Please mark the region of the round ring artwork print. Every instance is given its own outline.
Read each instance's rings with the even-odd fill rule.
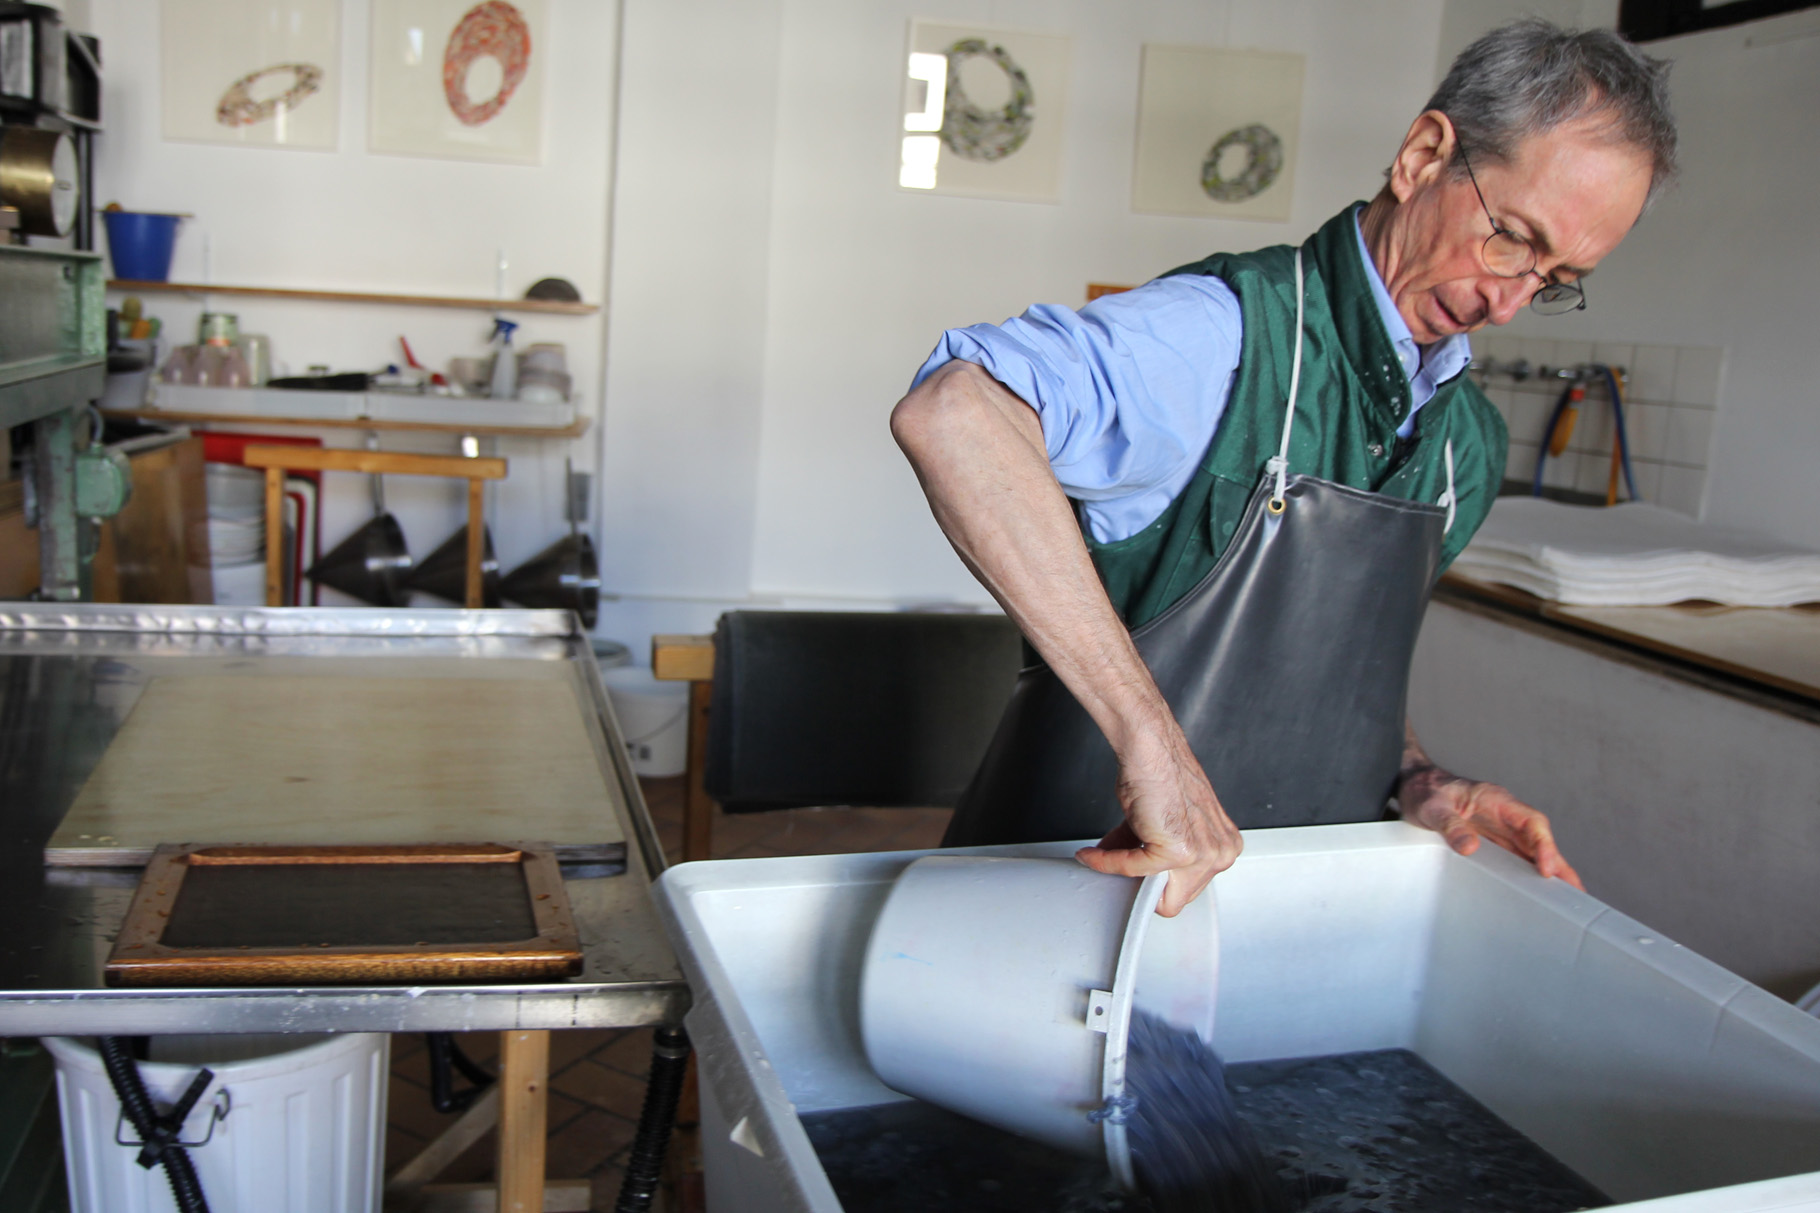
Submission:
[[[292,110],[319,90],[324,73],[320,67],[305,63],[282,63],[249,73],[235,81],[223,92],[216,109],[216,119],[219,124],[232,127],[253,125],[274,119],[278,114]],[[266,77],[289,72],[293,80],[290,87],[277,96],[256,100],[252,94],[252,86]]]
[[[530,28],[519,10],[505,0],[486,0],[468,11],[452,31],[443,58],[443,87],[449,110],[466,126],[481,126],[500,114],[526,76],[531,52]],[[474,62],[490,56],[499,63],[502,75],[497,91],[490,97],[479,101],[472,100],[467,91],[467,76]]]
[[[1207,195],[1217,201],[1238,202],[1258,196],[1275,181],[1283,168],[1284,152],[1282,141],[1268,126],[1253,124],[1227,132],[1213,145],[1203,162],[1201,170],[1201,186]],[[1222,157],[1233,148],[1244,148],[1248,155],[1243,170],[1231,178],[1225,177],[1221,170]]]
[[[974,161],[991,162],[1001,160],[1016,152],[1028,140],[1033,120],[1033,92],[1027,75],[1004,48],[974,37],[954,42],[945,52],[948,59],[943,125],[939,134],[944,144],[957,155]],[[983,56],[990,59],[1005,73],[1012,96],[1002,109],[988,110],[973,104],[965,93],[960,76],[960,65],[967,59]]]

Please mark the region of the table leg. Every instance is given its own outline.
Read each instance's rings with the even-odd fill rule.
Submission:
[[[283,504],[284,470],[278,467],[268,467],[265,471],[265,520],[266,606],[271,607],[285,606],[283,591]]]
[[[644,1105],[614,1213],[645,1213],[650,1210],[661,1178],[667,1147],[671,1138],[691,1057],[687,1035],[681,1027],[660,1027],[655,1031],[653,1055]]]
[[[547,1085],[550,1039],[548,1030],[502,1032],[500,1070],[500,1114],[497,1171],[499,1213],[542,1213],[544,1206],[545,1155],[547,1130]]]
[[[683,857],[685,861],[707,860],[711,857],[711,833],[715,806],[703,785],[713,684],[709,681],[691,681],[690,688],[686,787],[683,829]]]

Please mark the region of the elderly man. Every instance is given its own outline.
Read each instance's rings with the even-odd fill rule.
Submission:
[[[1241,828],[1381,819],[1393,795],[1405,819],[1437,830],[1462,854],[1488,838],[1533,861],[1542,874],[1578,883],[1541,814],[1499,787],[1454,776],[1431,763],[1403,718],[1409,662],[1431,584],[1482,523],[1503,475],[1508,439],[1500,417],[1467,376],[1469,332],[1510,321],[1524,305],[1552,314],[1585,307],[1584,278],[1615,248],[1674,169],[1675,130],[1665,102],[1666,67],[1608,31],[1573,33],[1530,19],[1488,34],[1463,52],[1400,146],[1377,197],[1345,209],[1302,245],[1211,257],[1076,312],[1042,305],[1007,323],[948,331],[892,414],[892,426],[953,546],[1019,626],[1044,663],[1025,673],[945,841],[962,845],[1102,836],[1079,859],[1110,874],[1172,873],[1160,912],[1174,914],[1238,857]]]

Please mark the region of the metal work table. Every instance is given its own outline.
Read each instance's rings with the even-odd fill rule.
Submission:
[[[501,1031],[678,1025],[689,994],[648,897],[648,885],[665,863],[622,746],[585,636],[567,612],[330,610],[112,606],[88,604],[0,604],[0,936],[0,1035],[151,1035],[171,1033]],[[175,989],[107,988],[101,972],[138,880],[137,869],[45,869],[43,847],[116,734],[150,677],[193,661],[232,661],[242,670],[277,657],[496,663],[534,661],[567,664],[607,786],[621,790],[618,825],[627,842],[625,867],[565,867],[565,882],[585,955],[584,973],[570,981],[543,984]]]

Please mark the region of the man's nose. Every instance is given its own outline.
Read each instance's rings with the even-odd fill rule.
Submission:
[[[1491,324],[1499,326],[1509,323],[1528,302],[1539,287],[1532,274],[1518,278],[1494,278],[1490,280],[1489,303],[1489,316]]]

